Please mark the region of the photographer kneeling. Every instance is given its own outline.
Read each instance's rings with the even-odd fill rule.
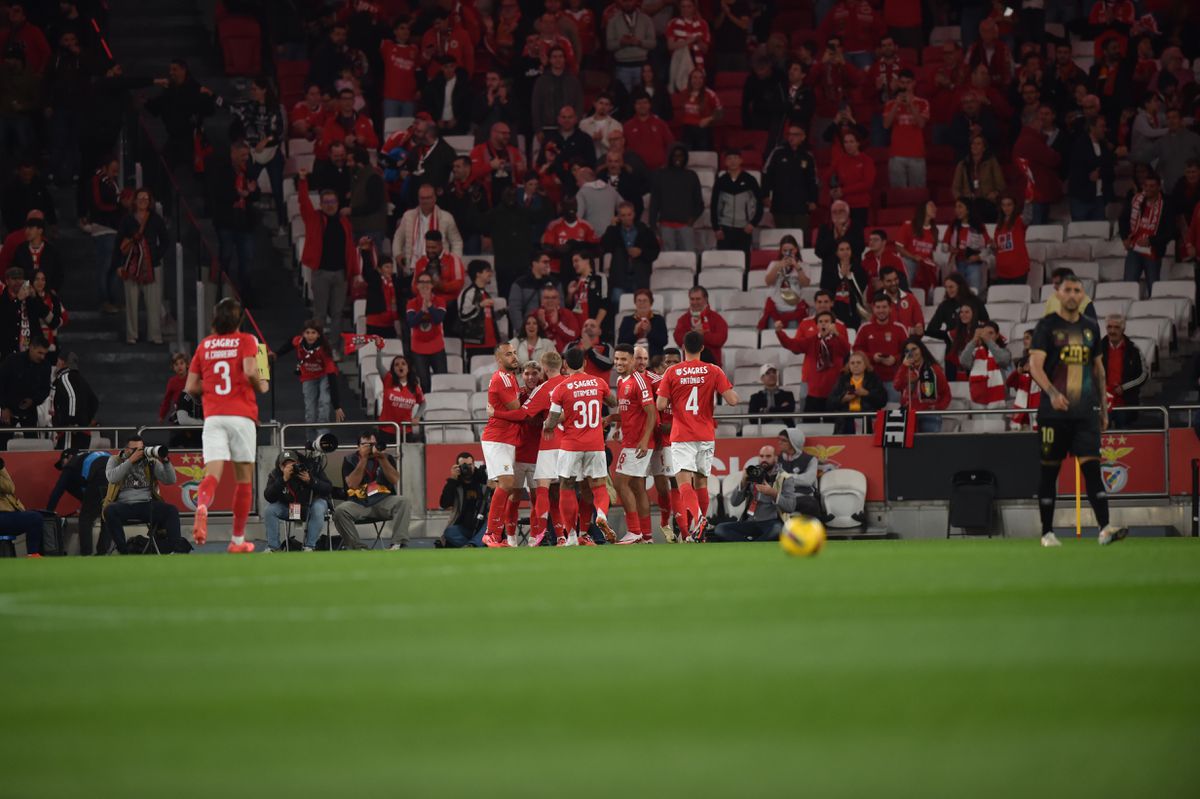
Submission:
[[[484,503],[487,478],[485,468],[476,466],[472,454],[463,451],[456,458],[456,464],[450,468],[450,476],[442,490],[439,505],[444,510],[453,510],[451,521],[443,534],[440,544],[446,548],[483,547],[482,537],[485,530],[486,507]]]
[[[820,517],[820,506],[813,491],[816,480],[816,461],[812,460],[812,468],[799,473],[783,471],[778,461],[775,448],[767,444],[759,451],[759,464],[747,466],[740,484],[730,495],[730,502],[735,505],[748,502],[743,520],[719,524],[708,536],[710,542],[766,541],[778,540],[784,517],[794,512]]]
[[[176,471],[168,460],[166,447],[151,447],[148,452],[141,437],[134,436],[129,438],[125,447],[114,457],[110,457],[106,463],[105,472],[109,485],[102,514],[105,530],[120,553],[127,551],[123,525],[130,522],[140,522],[165,531],[168,537],[169,552],[177,552],[182,542],[178,508],[162,500],[158,490],[159,484],[172,485],[176,482]]]
[[[320,535],[332,492],[332,485],[314,462],[300,456],[295,451],[285,450],[278,457],[275,469],[269,474],[263,496],[269,504],[263,514],[267,537],[268,552],[280,550],[280,520],[306,521],[303,551],[313,551]]]

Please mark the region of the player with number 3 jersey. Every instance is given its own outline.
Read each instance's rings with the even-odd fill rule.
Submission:
[[[696,331],[689,331],[684,337],[685,360],[666,370],[657,388],[659,412],[671,408],[672,424],[670,436],[672,465],[675,470],[684,504],[693,520],[685,540],[696,543],[702,540],[708,503],[707,482],[715,449],[715,428],[714,409],[717,395],[721,396],[730,407],[737,406],[739,399],[724,371],[719,367],[702,361],[700,356],[704,348],[703,335]]]

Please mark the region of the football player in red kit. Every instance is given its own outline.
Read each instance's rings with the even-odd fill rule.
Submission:
[[[494,415],[488,420],[481,438],[483,457],[489,477],[496,481],[488,513],[484,544],[490,547],[517,545],[515,530],[506,530],[508,496],[515,488],[516,449],[521,437],[521,423]],[[496,346],[495,357],[498,368],[491,379],[488,390],[488,403],[493,409],[514,411],[520,408],[518,376],[519,361],[513,348],[508,342]]]
[[[560,505],[564,523],[568,529],[566,546],[579,545],[581,533],[585,537],[592,520],[590,511],[581,515],[574,484],[586,480],[590,487],[596,517],[595,522],[610,543],[615,541],[615,535],[608,522],[609,498],[606,482],[608,471],[604,437],[604,407],[616,405],[607,383],[594,376],[584,373],[585,355],[579,348],[572,348],[564,355],[567,377],[553,390],[549,414],[543,427],[548,433],[561,423],[563,429],[558,471],[561,478]]]
[[[651,463],[651,473],[654,477],[656,497],[659,506],[661,531],[666,542],[675,543],[679,540],[671,526],[671,520],[673,515],[681,535],[689,529],[688,518],[670,460],[669,435],[671,427],[672,415],[669,408],[658,413],[658,423],[654,443],[655,450]],[[637,346],[634,353],[638,368],[651,382],[653,391],[657,397],[657,387],[667,369],[682,361],[682,356],[679,350],[673,347],[666,348],[663,354],[650,359],[646,347]]]
[[[270,383],[260,373],[257,361],[258,343],[254,335],[237,332],[242,320],[242,307],[236,299],[228,298],[219,301],[214,310],[211,335],[201,341],[191,362],[184,391],[193,396],[201,395],[205,414],[202,436],[205,475],[198,488],[193,537],[198,546],[207,541],[207,517],[226,461],[233,461],[236,483],[233,504],[233,527],[228,552],[246,553],[255,551],[253,543],[244,540],[245,527],[253,499],[252,482],[255,464],[258,409],[255,392],[267,393]]]
[[[704,346],[703,335],[697,331],[689,331],[684,337],[685,360],[667,370],[657,388],[659,411],[670,407],[672,411],[671,458],[684,504],[693,520],[684,541],[699,543],[703,540],[708,502],[707,482],[715,449],[715,427],[714,412],[716,396],[720,395],[729,406],[737,406],[739,399],[723,369],[700,360]]]
[[[622,449],[616,463],[614,483],[625,510],[628,532],[618,543],[623,544],[649,543],[653,541],[650,518],[649,499],[646,489],[646,478],[650,475],[654,449],[655,434],[658,422],[652,383],[644,373],[637,371],[633,345],[621,344],[615,348],[614,363],[618,375],[617,388],[618,406],[622,437]]]

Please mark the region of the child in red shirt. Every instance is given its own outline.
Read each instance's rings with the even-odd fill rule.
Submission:
[[[336,422],[345,421],[345,415],[341,406],[337,381],[338,373],[330,345],[324,336],[320,323],[311,319],[305,322],[302,333],[280,348],[275,356],[295,351],[297,358],[296,373],[300,379],[305,409],[305,422],[310,424],[330,421],[331,413]]]

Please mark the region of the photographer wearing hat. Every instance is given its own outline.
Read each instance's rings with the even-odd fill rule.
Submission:
[[[122,450],[114,457],[109,458],[105,467],[105,472],[109,485],[102,513],[106,531],[113,541],[118,552],[124,554],[126,549],[124,525],[130,522],[138,522],[166,531],[169,542],[168,552],[178,551],[182,542],[178,509],[161,498],[158,488],[159,484],[172,485],[176,482],[176,472],[167,458],[167,447],[145,447],[144,442],[139,436],[131,436]]]
[[[468,452],[462,452],[457,455],[455,464],[450,468],[450,475],[442,489],[439,505],[443,510],[451,510],[453,514],[450,522],[437,545],[446,548],[483,547],[482,537],[485,531],[486,511],[487,477],[485,467],[476,465],[473,456]]]
[[[286,520],[306,523],[303,551],[313,551],[320,535],[332,491],[332,484],[313,460],[304,457],[295,451],[285,450],[278,457],[275,468],[268,476],[263,496],[269,504],[263,513],[267,536],[268,552],[280,550],[280,520]]]

